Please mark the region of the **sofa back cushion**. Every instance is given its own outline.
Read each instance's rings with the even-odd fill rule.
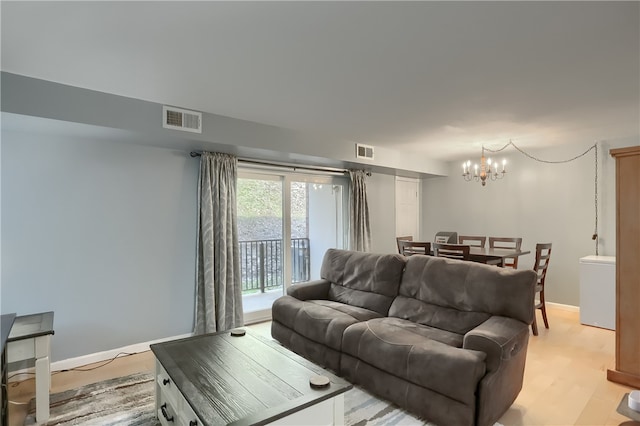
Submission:
[[[397,317],[449,331],[464,334],[494,315],[510,317],[528,324],[532,323],[534,312],[534,289],[537,275],[531,270],[515,270],[466,261],[461,261],[428,256],[412,256],[407,259],[399,290],[399,295],[393,303],[389,311],[389,316]]]
[[[405,263],[405,258],[397,254],[376,254],[336,249],[329,249],[325,254],[321,270],[321,278],[331,282],[331,286],[328,299],[374,311],[386,317],[390,306],[397,294]]]

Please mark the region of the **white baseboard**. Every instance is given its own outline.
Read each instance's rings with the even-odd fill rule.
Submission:
[[[580,307],[578,306],[562,304],[550,302],[545,302],[545,304],[549,307],[550,307],[561,310],[573,312],[578,312],[580,311]]]
[[[50,368],[51,372],[71,369],[103,361],[109,360],[115,357],[120,353],[135,353],[144,352],[150,350],[150,345],[157,343],[185,338],[193,336],[193,332],[181,335],[164,338],[146,342],[138,343],[122,347],[100,352],[67,359],[51,363]],[[24,380],[24,377],[18,377],[22,374],[33,374],[35,370],[33,367],[8,373],[11,376],[17,376],[9,382]]]

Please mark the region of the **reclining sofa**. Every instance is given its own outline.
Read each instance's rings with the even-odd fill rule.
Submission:
[[[529,332],[534,313],[534,289],[537,277],[533,270],[512,270],[476,263],[419,255],[406,258],[399,255],[366,253],[329,248],[324,257],[320,280],[294,285],[272,305],[272,336],[287,348],[415,414],[423,419],[441,425],[493,425],[512,404],[522,387]]]

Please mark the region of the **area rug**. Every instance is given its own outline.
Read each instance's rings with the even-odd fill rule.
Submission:
[[[46,426],[69,426],[73,425],[92,426],[113,426],[117,425],[140,426],[156,426],[160,424],[156,418],[154,394],[154,377],[150,374],[136,374],[92,384],[75,389],[50,395],[50,419]],[[396,406],[375,397],[358,387],[345,393],[345,422],[346,426],[428,425],[422,421]],[[32,399],[25,425],[35,425],[35,400]]]
[[[150,374],[136,374],[104,381],[50,395],[50,417],[47,426],[69,426],[73,425],[94,426],[113,426],[117,425],[154,426],[159,424],[155,416],[154,381],[154,376]],[[24,425],[35,425],[35,399],[31,399],[28,413]]]

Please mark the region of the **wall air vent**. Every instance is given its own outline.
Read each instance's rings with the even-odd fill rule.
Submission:
[[[202,133],[202,113],[168,106],[163,106],[163,128],[185,131],[197,133]]]
[[[360,158],[364,159],[373,160],[374,158],[374,148],[375,147],[362,144],[360,144],[356,143],[356,158]]]

